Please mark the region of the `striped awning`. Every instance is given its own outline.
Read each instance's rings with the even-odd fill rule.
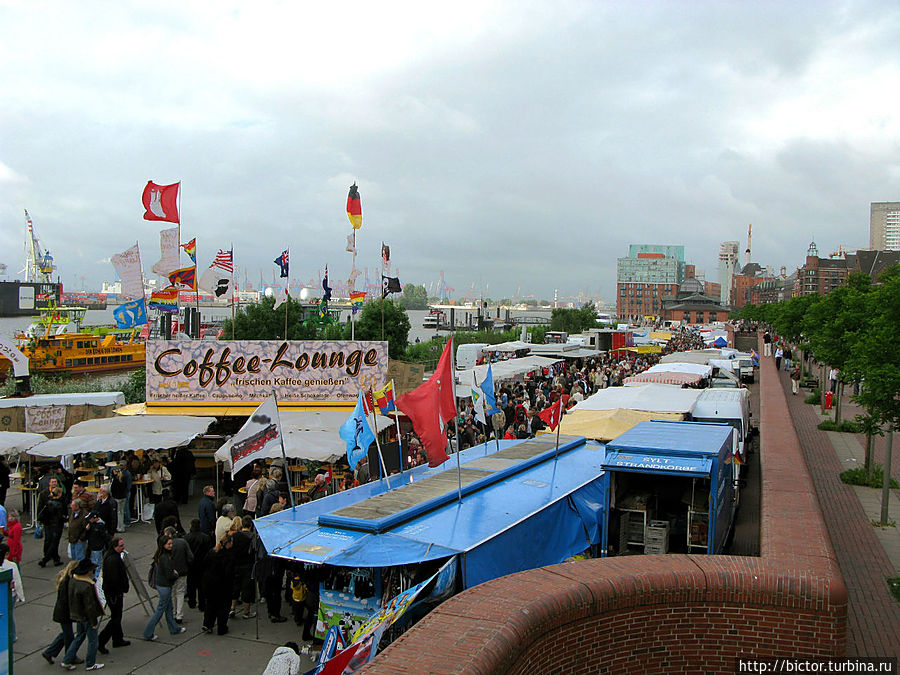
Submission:
[[[625,378],[624,383],[626,386],[650,383],[680,385],[682,386],[695,384],[704,379],[702,375],[695,373],[677,372],[667,371],[665,372],[645,372]]]

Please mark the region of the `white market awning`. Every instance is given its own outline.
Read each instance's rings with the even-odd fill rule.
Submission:
[[[650,367],[645,372],[677,372],[697,374],[703,377],[709,377],[712,373],[712,366],[694,363],[676,362],[671,362],[667,363],[660,363]]]
[[[284,442],[285,456],[292,458],[328,463],[333,463],[346,456],[346,444],[338,434],[339,427],[349,418],[351,411],[315,411],[300,411],[280,412],[279,417]],[[228,440],[214,455],[216,460],[226,464],[226,468],[230,467],[231,440]],[[375,415],[377,429],[381,431],[396,424],[392,418]],[[259,457],[281,457],[281,447],[275,444],[269,451]],[[367,422],[372,426],[372,416],[367,416]]]
[[[70,427],[62,438],[48,440],[31,448],[28,453],[37,456],[50,457],[97,452],[120,452],[131,450],[169,449],[187,445],[197,436],[204,433],[215,420],[209,417],[164,416],[135,416],[131,417],[116,417],[87,420]]]
[[[33,433],[3,431],[0,434],[0,455],[13,455],[28,451],[32,447],[47,440],[45,434]]]
[[[83,393],[40,394],[26,397],[10,397],[0,398],[0,408],[5,408],[39,406],[55,406],[88,404],[98,406],[116,405],[120,406],[125,404],[124,394],[120,392],[89,392]]]
[[[575,406],[572,410],[606,410],[623,409],[664,412],[683,413],[691,412],[703,389],[684,389],[680,386],[650,383],[637,387],[612,387],[600,390]]]

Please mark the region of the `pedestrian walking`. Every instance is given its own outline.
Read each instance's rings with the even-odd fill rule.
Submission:
[[[198,509],[198,515],[201,531],[212,536],[216,525],[215,487],[211,485],[206,485],[203,489],[203,495],[201,498]]]
[[[776,348],[774,356],[775,362],[776,371],[780,370],[782,358],[783,358],[783,350],[780,344]]]
[[[48,647],[43,650],[41,655],[48,663],[53,664],[53,660],[61,651],[65,654],[74,639],[74,632],[69,610],[69,586],[71,577],[80,561],[71,561],[57,574],[56,583],[57,596],[52,615],[52,620],[60,625],[60,631]],[[74,656],[70,664],[80,664],[84,661]]]
[[[172,538],[173,546],[172,551],[174,567],[181,572],[172,586],[172,597],[173,609],[176,623],[180,625],[183,623],[185,592],[188,577],[194,558],[189,543],[183,538],[179,536],[177,529],[173,526],[165,527],[164,534]]]
[[[164,615],[171,635],[182,634],[187,630],[175,623],[172,600],[172,586],[181,572],[175,568],[173,554],[173,539],[163,534],[158,540],[157,550],[152,561],[156,566],[155,580],[156,588],[159,594],[156,610],[143,631],[143,638],[148,641],[155,641],[159,639],[153,632]]]
[[[97,595],[94,577],[95,564],[89,559],[82,559],[77,564],[70,579],[68,591],[70,616],[75,625],[76,633],[59,666],[70,671],[75,669],[74,663],[77,651],[87,638],[87,649],[85,657],[85,665],[87,671],[103,669],[104,664],[95,662],[98,646],[98,633],[99,621],[104,612]]]
[[[114,536],[110,542],[110,546],[103,559],[102,572],[102,588],[110,613],[110,619],[98,637],[98,649],[101,654],[109,654],[106,645],[111,639],[113,647],[124,647],[130,645],[130,641],[124,639],[124,635],[121,623],[124,603],[124,595],[129,589],[129,582],[125,565],[122,556],[125,549],[125,540],[120,536]]]
[[[800,366],[796,366],[790,371],[790,376],[792,391],[792,395],[796,395],[799,391],[800,371]]]
[[[764,348],[764,356],[772,356],[771,347],[772,338],[769,331],[765,331],[763,336]]]
[[[22,535],[22,529],[19,512],[11,508],[8,512],[8,518],[6,526],[0,530],[6,538],[6,542],[10,550],[8,555],[8,559],[17,564],[21,564],[23,550]]]
[[[185,537],[193,556],[193,561],[189,568],[186,585],[186,597],[189,608],[198,607],[202,613],[205,609],[205,596],[202,589],[202,577],[206,556],[213,547],[213,541],[212,536],[202,531],[199,518],[194,518],[191,523],[191,530]]]
[[[87,550],[87,535],[86,526],[88,521],[87,517],[89,513],[82,500],[77,498],[72,500],[68,520],[68,540],[69,544],[68,551],[70,559],[78,561],[85,557]]]

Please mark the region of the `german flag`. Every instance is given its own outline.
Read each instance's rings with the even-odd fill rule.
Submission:
[[[354,229],[360,229],[362,222],[362,217],[361,202],[357,186],[355,183],[350,187],[347,200],[347,204],[346,208],[348,217]]]

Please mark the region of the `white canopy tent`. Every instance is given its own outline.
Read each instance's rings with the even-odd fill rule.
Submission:
[[[120,406],[125,404],[124,394],[120,392],[88,392],[82,393],[40,394],[27,397],[12,397],[0,398],[0,408],[40,406],[53,406],[89,404],[102,407],[112,405]]]
[[[0,434],[0,455],[16,455],[27,451],[36,445],[47,440],[45,434],[18,432],[2,431]]]
[[[525,375],[540,369],[547,368],[563,360],[560,358],[556,358],[536,356],[528,356],[520,358],[511,359],[490,364],[494,385],[504,381],[523,379]],[[483,382],[489,365],[485,364],[470,368],[456,371],[456,396],[462,398],[471,396],[470,387],[472,383],[473,371],[479,383]]]
[[[696,374],[702,377],[710,377],[713,369],[711,365],[706,365],[693,363],[677,362],[669,362],[667,363],[660,363],[650,367],[645,372],[678,372]]]
[[[50,457],[97,452],[121,452],[129,450],[167,449],[188,445],[195,437],[204,433],[215,420],[210,417],[194,417],[171,415],[156,415],[152,416],[117,417],[88,420],[74,425],[68,429],[63,437],[48,440],[31,448],[29,454],[37,456]]]
[[[292,411],[279,413],[280,424],[286,457],[328,463],[334,463],[346,455],[346,444],[338,434],[339,427],[350,417],[350,412],[328,410],[322,411],[311,410],[307,411]],[[215,460],[226,463],[226,470],[230,469],[231,440],[229,440],[214,454]],[[394,420],[380,415],[375,415],[377,430],[381,431],[395,424]],[[260,457],[281,457],[281,447],[275,444],[270,450]],[[367,421],[371,427],[373,417],[367,416]]]
[[[529,350],[535,345],[518,340],[486,346],[481,350],[485,352],[512,353],[522,350]]]
[[[651,384],[635,387],[613,387],[602,389],[574,406],[573,410],[606,410],[625,409],[656,412],[690,413],[703,390],[697,389],[684,389],[679,386],[664,384]]]
[[[685,363],[696,363],[706,365],[710,359],[714,359],[723,358],[723,350],[719,349],[703,349],[701,350],[695,350],[675,352],[661,357],[660,363],[674,363],[678,362]]]

